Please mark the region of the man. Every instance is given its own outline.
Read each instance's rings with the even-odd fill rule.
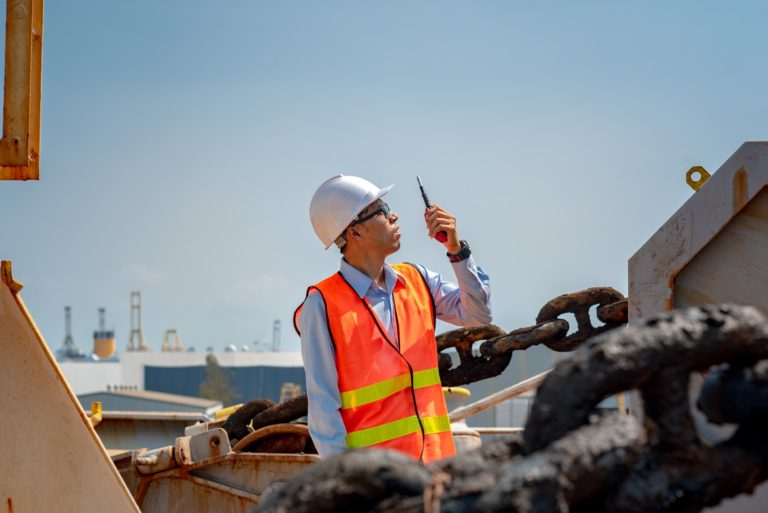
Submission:
[[[352,448],[367,447],[396,450],[426,462],[454,455],[455,449],[439,377],[434,329],[436,318],[454,324],[467,326],[486,324],[491,321],[489,279],[472,259],[468,245],[459,239],[455,217],[436,205],[424,212],[429,235],[434,238],[440,231],[447,234],[446,246],[459,286],[443,281],[439,275],[419,266],[408,264],[389,265],[384,260],[400,248],[398,217],[381,199],[393,186],[381,188],[362,178],[336,175],[319,186],[311,201],[310,216],[314,230],[327,249],[334,243],[341,249],[342,257],[339,272],[309,288],[304,302],[296,311],[294,323],[300,335],[307,383],[309,431],[321,457]]]

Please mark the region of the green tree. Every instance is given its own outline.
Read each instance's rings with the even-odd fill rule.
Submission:
[[[205,380],[199,385],[199,397],[221,401],[225,407],[234,404],[235,400],[239,398],[237,391],[231,386],[230,381],[232,374],[220,366],[215,356],[211,354],[206,356]]]

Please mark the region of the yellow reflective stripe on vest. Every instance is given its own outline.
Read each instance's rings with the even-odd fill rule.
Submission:
[[[433,385],[440,385],[441,383],[438,368],[433,368],[435,369],[430,369],[419,371],[414,372],[414,388],[421,388]]]
[[[346,434],[345,441],[348,448],[356,448],[367,447],[379,443],[384,442],[410,434],[421,432],[421,427],[419,423],[419,419],[415,415],[406,418]],[[421,422],[424,427],[425,434],[432,434],[450,431],[450,422],[447,415],[422,418]]]
[[[410,386],[411,384],[410,374],[404,374],[370,385],[341,393],[342,408],[353,408],[374,402],[388,397]],[[414,388],[421,388],[441,383],[438,368],[414,372]]]
[[[442,415],[444,416],[439,416],[422,418],[422,424],[424,428],[426,434],[432,434],[450,431],[451,430],[449,417],[446,415]]]

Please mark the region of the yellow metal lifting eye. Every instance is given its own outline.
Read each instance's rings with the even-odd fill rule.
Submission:
[[[102,402],[91,402],[91,415],[90,419],[91,423],[94,428],[102,421]]]
[[[701,186],[709,179],[711,175],[701,166],[692,166],[686,174],[686,182],[694,191],[698,191]]]

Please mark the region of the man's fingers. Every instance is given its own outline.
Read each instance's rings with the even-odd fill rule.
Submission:
[[[428,222],[428,228],[432,229],[433,228],[439,225],[451,225],[455,226],[456,222],[454,218],[446,216],[438,216]]]
[[[436,210],[432,211],[428,211],[426,215],[426,219],[428,224],[430,224],[436,220],[451,220],[455,221],[455,216],[445,211],[441,210]]]
[[[455,216],[444,210],[440,206],[436,204],[425,210],[425,220],[428,230],[429,237],[435,238],[438,233],[442,232],[446,232],[447,236],[447,240],[444,244],[448,247],[452,247],[456,246],[458,240],[458,236]]]
[[[434,224],[430,226],[429,233],[430,237],[434,237],[438,233],[442,231],[449,232],[454,231],[456,227],[455,223],[448,221],[443,222],[439,222]]]

